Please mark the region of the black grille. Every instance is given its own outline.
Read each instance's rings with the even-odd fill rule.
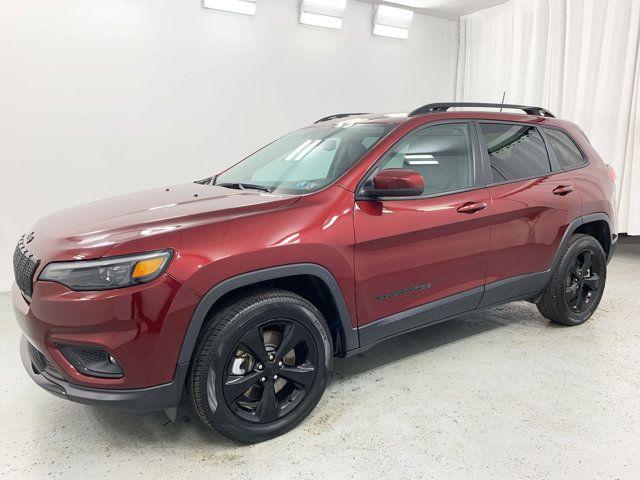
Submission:
[[[83,364],[90,364],[102,361],[108,361],[108,354],[105,350],[92,349],[74,348],[75,353]]]
[[[45,370],[49,362],[43,354],[36,349],[33,345],[29,344],[29,351],[32,362],[35,368],[40,372]]]
[[[29,343],[29,354],[32,364],[39,374],[45,372],[55,377],[60,379],[62,378],[59,372],[55,366],[37,349],[33,345]]]
[[[24,294],[29,297],[32,297],[33,277],[35,272],[39,264],[40,260],[30,253],[28,251],[25,245],[23,235],[15,249],[13,259],[14,273],[17,285]]]

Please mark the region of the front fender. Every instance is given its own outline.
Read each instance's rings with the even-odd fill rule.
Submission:
[[[336,280],[332,274],[322,266],[310,263],[279,266],[246,273],[230,278],[218,284],[209,290],[201,299],[194,312],[184,337],[178,361],[179,365],[190,362],[194,350],[197,344],[199,334],[208,314],[217,301],[226,294],[240,288],[269,280],[301,275],[307,275],[315,277],[326,285],[337,307],[339,314],[339,320],[343,328],[345,343],[345,350],[349,351],[359,347],[358,330],[351,325],[349,313],[344,298]]]

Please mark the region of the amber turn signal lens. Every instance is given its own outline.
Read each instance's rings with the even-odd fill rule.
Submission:
[[[165,260],[165,257],[159,257],[140,261],[137,263],[134,269],[132,274],[132,278],[138,278],[147,276],[157,272],[158,269],[161,268]]]

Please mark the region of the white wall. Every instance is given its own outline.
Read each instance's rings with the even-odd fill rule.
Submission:
[[[297,0],[258,0],[257,16],[248,17],[202,9],[200,0],[0,0],[0,291],[9,289],[12,275],[11,255],[18,237],[41,216],[64,207],[120,193],[168,184],[187,182],[215,173],[273,138],[327,114],[344,111],[405,111],[424,102],[453,99],[458,23],[416,14],[410,36],[407,42],[371,36],[371,5],[350,0],[341,32],[297,24]]]

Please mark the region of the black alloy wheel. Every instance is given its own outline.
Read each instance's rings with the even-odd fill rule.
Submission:
[[[304,398],[313,384],[316,376],[318,360],[318,352],[310,332],[305,327],[294,320],[279,319],[254,327],[245,333],[233,349],[227,361],[224,382],[224,397],[229,407],[238,417],[251,422],[266,423],[275,421],[294,409]]]
[[[571,310],[577,313],[582,313],[590,307],[589,303],[598,295],[601,284],[599,273],[596,271],[598,266],[593,264],[593,258],[595,254],[592,250],[587,249],[575,255],[573,263],[568,270],[565,285],[565,298]]]
[[[607,267],[606,255],[602,246],[598,240],[586,234],[574,234],[563,248],[559,255],[559,259],[552,271],[551,277],[545,291],[537,304],[538,309],[541,314],[554,322],[570,326],[574,326],[584,323],[596,310],[602,297],[606,283]]]
[[[326,388],[332,366],[333,350],[331,333],[320,311],[305,299],[291,292],[269,288],[255,288],[230,300],[212,314],[203,329],[189,374],[188,385],[189,393],[196,412],[206,425],[231,439],[243,442],[259,442],[285,433],[304,420],[317,404]]]

